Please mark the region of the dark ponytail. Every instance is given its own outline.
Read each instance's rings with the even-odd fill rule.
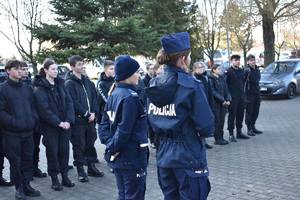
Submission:
[[[179,58],[183,56],[187,57],[189,55],[190,51],[190,49],[189,49],[185,51],[176,53],[168,54],[162,49],[160,49],[156,57],[157,62],[161,65],[166,64],[176,65],[177,62]]]
[[[51,65],[55,64],[55,61],[52,59],[48,58],[46,59],[45,59],[43,63],[43,67],[40,69],[39,74],[40,75],[44,77],[46,77],[46,74],[45,69],[46,69],[48,70]]]
[[[43,66],[39,71],[39,75],[43,77],[46,77],[46,74]]]

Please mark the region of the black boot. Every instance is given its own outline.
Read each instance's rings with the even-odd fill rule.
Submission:
[[[255,134],[252,129],[248,129],[247,135],[251,136],[255,136]]]
[[[8,187],[9,186],[13,186],[14,184],[13,183],[8,181],[4,178],[3,177],[1,172],[0,175],[0,186]]]
[[[16,188],[15,197],[16,200],[26,200],[27,199],[25,195],[23,190],[23,186],[21,186],[23,185],[19,186]]]
[[[73,165],[68,165],[68,168],[69,170],[74,168]]]
[[[77,166],[78,180],[80,182],[88,182],[89,180],[85,171],[84,170],[83,166]]]
[[[63,187],[59,181],[57,175],[55,176],[51,176],[52,183],[51,188],[56,191],[60,191],[63,190]]]
[[[104,176],[104,172],[100,171],[96,168],[95,163],[88,163],[88,174],[89,176],[98,177],[102,177]]]
[[[213,146],[208,144],[208,143],[205,142],[205,145],[206,149],[212,149],[213,147]]]
[[[23,189],[24,193],[26,196],[35,197],[41,196],[41,195],[40,191],[36,190],[33,188],[31,186],[29,182],[28,182],[23,185]]]
[[[237,142],[237,141],[234,135],[230,135],[229,137],[229,141],[232,142]]]
[[[66,187],[74,187],[75,185],[69,178],[67,174],[63,173],[65,174],[62,174],[62,185]]]
[[[227,145],[228,143],[229,142],[224,139],[218,139],[220,140],[216,140],[215,143],[217,145]]]
[[[33,177],[42,178],[43,178],[47,177],[47,173],[43,173],[38,167],[37,165],[35,168],[34,166],[33,173]]]
[[[241,129],[238,129],[237,132],[237,138],[240,139],[250,139],[248,136],[242,133]]]
[[[255,128],[255,126],[253,126],[253,132],[256,134],[262,134],[263,132]]]
[[[233,130],[229,130],[229,141],[232,142],[237,142],[237,141],[233,133]]]

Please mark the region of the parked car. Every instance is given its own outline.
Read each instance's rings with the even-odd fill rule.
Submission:
[[[67,66],[61,65],[57,65],[58,69],[58,77],[63,78],[61,79],[65,79],[66,75],[70,70]]]
[[[5,66],[4,65],[0,65],[0,83],[4,82],[7,78],[7,74],[5,70]]]
[[[271,96],[284,95],[290,99],[296,96],[297,93],[300,92],[300,59],[289,59],[287,60],[281,60],[273,62],[264,69],[261,74],[260,87],[260,91],[262,96]]]

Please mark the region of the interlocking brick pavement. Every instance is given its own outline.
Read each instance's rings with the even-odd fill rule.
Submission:
[[[300,200],[300,130],[299,126],[300,118],[300,96],[292,100],[278,99],[266,99],[262,103],[260,116],[256,127],[263,130],[264,134],[253,137],[249,140],[240,140],[236,143],[232,143],[225,146],[216,146],[211,150],[208,151],[208,159],[210,171],[210,178],[212,189],[208,200]],[[105,163],[101,158],[103,153],[104,147],[97,141],[97,149],[100,162],[97,167],[105,171],[105,177],[101,178],[90,178],[90,183],[79,183],[76,178],[76,173],[75,169],[69,172],[71,178],[77,185],[71,189],[66,188],[61,192],[56,192],[50,189],[51,182],[49,177],[42,179],[35,179],[31,184],[42,192],[42,197],[31,199],[40,200],[108,200],[117,199],[116,186],[114,176],[110,173]],[[157,181],[155,161],[155,151],[151,150],[151,155],[150,164],[148,170],[146,200],[162,200],[163,197],[158,185]],[[9,188],[0,188],[0,200],[10,200],[14,199],[14,187]],[[42,149],[40,154],[41,160],[40,164],[43,171],[46,171],[46,160],[43,145],[41,145]],[[9,173],[7,160],[5,164],[4,176],[8,179]],[[209,139],[208,142],[213,144],[213,139]],[[229,138],[226,130],[225,138]]]

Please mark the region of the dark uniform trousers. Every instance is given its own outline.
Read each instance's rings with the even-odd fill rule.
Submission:
[[[71,141],[73,148],[74,166],[83,166],[84,164],[91,163],[96,163],[97,161],[97,155],[96,150],[94,146],[97,136],[95,125],[95,123],[82,122],[80,123],[75,123],[75,124],[72,129]]]
[[[4,168],[4,153],[3,140],[3,136],[1,132],[0,133],[0,175],[2,175],[2,172]]]
[[[160,187],[163,192],[165,200],[206,200],[211,188],[209,180],[207,176],[193,176],[187,173],[186,169],[180,168],[164,168],[158,167],[158,178]]]
[[[68,172],[69,150],[69,143],[71,135],[71,131],[58,131],[54,130],[56,131],[45,131],[43,134],[43,139],[42,141],[46,148],[46,152],[48,169],[48,174],[51,176],[55,176],[59,174],[59,173],[63,174],[67,174]]]
[[[215,103],[214,106],[213,110],[215,117],[215,128],[214,137],[216,141],[223,139],[224,139],[223,137],[224,133],[223,128],[224,130],[224,125],[226,110],[221,103]]]
[[[242,96],[234,97],[233,95],[232,99],[231,104],[229,107],[228,112],[229,110],[228,121],[228,129],[231,133],[234,129],[236,124],[236,128],[239,129],[237,130],[242,129],[242,125],[244,117],[244,105],[245,105],[244,101],[244,97]]]
[[[34,145],[33,160],[33,166],[36,168],[38,168],[39,158],[39,154],[40,150],[39,145],[40,147],[41,134],[42,136],[41,131],[34,131],[33,136]]]
[[[3,136],[4,144],[4,148],[7,159],[8,158],[10,165],[11,180],[15,185],[17,189],[21,184],[28,183],[32,178],[33,156],[33,139],[32,135],[24,136],[19,136],[6,134]]]
[[[248,128],[248,129],[252,129],[254,127],[259,114],[259,112],[261,100],[259,95],[247,95],[246,100],[246,113],[245,122]]]
[[[145,195],[146,187],[146,172],[132,169],[114,169],[114,173],[116,178],[117,185],[119,193],[118,196],[118,200],[143,200]]]

